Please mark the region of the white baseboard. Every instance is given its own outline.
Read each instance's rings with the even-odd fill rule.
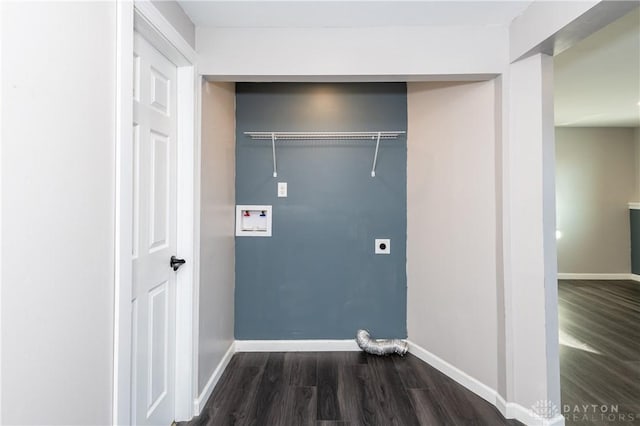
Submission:
[[[632,280],[633,274],[625,273],[602,273],[604,274],[596,273],[558,273],[557,275],[558,279],[577,280]],[[640,280],[640,276],[637,276],[639,280]]]
[[[236,340],[235,343],[236,352],[316,352],[339,351],[360,351],[354,338],[346,340]]]
[[[565,417],[560,414],[559,414],[554,417],[545,421],[545,426],[565,426]]]
[[[502,413],[506,418],[515,419],[529,426],[565,426],[565,418],[560,414],[558,414],[552,418],[548,419],[537,416],[532,410],[524,408],[522,405],[514,403],[506,403],[506,413]]]
[[[487,401],[498,408],[498,392],[454,366],[409,340],[409,352],[438,370]]]
[[[198,397],[194,401],[194,416],[199,416],[201,412],[219,380],[236,351],[236,343],[232,342],[218,365],[215,369]]]
[[[586,274],[578,273],[557,273],[558,279],[571,280],[628,280],[636,282],[640,282],[640,275],[635,274],[631,273],[629,274],[625,273],[603,274],[594,274],[590,273]]]
[[[543,419],[533,413],[533,411],[513,402],[506,402],[502,396],[494,389],[488,386],[456,367],[452,365],[418,345],[408,340],[409,346],[409,352],[438,370],[450,378],[496,407],[505,418],[515,419],[527,425],[544,426],[564,426],[564,417],[559,415],[551,419]]]

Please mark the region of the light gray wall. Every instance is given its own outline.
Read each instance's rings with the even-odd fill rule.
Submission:
[[[188,16],[177,2],[173,0],[151,0],[151,2],[192,47],[195,48],[195,26]]]
[[[9,425],[28,424],[111,425],[114,286],[114,195],[116,31],[115,3],[105,2],[45,3],[4,2],[2,21],[2,196],[2,319],[2,416],[0,423]]]
[[[198,388],[200,394],[204,387],[234,339],[234,277],[235,169],[235,88],[233,83],[210,83],[204,82],[202,88],[202,156],[201,160],[200,275],[198,378]]]
[[[556,128],[556,153],[557,175],[556,180],[557,228],[563,235],[557,242],[558,252],[558,272],[563,273],[630,273],[630,236],[628,203],[635,200],[637,183],[636,172],[636,149],[633,128],[564,128]]]
[[[497,347],[498,343],[497,316],[503,307],[497,307],[496,266],[496,200],[494,82],[472,83],[408,83],[408,171],[407,197],[408,222],[407,227],[408,329],[409,339],[493,389],[497,389]]]

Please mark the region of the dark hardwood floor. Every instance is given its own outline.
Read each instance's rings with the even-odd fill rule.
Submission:
[[[640,283],[629,281],[584,281],[560,280],[559,287],[560,360],[562,410],[568,425],[640,425]]]
[[[189,426],[245,425],[275,426],[397,425],[520,425],[517,421],[504,419],[493,406],[412,355],[377,357],[358,352],[327,352],[323,353],[238,353],[233,357],[200,416],[190,421]],[[640,283],[624,281],[581,281],[561,280],[559,284],[559,305],[562,412],[568,425],[640,425]]]
[[[287,426],[310,425],[318,426],[357,425],[401,426],[422,425],[520,425],[518,421],[504,419],[494,407],[479,397],[412,355],[379,357],[357,352],[293,353],[235,353],[199,418],[190,421],[189,426],[214,425],[234,425]]]

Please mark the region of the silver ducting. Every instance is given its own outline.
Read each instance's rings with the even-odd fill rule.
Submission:
[[[372,339],[368,331],[361,329],[357,331],[356,337],[356,341],[359,347],[365,352],[376,355],[388,355],[394,353],[396,353],[402,356],[408,352],[408,346],[407,342],[399,339],[380,340]]]

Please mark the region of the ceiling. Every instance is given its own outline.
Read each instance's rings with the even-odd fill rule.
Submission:
[[[557,126],[590,127],[640,127],[640,7],[600,30],[554,58],[555,70],[555,121]]]
[[[177,0],[196,26],[201,27],[367,27],[394,26],[473,25],[507,25],[531,4],[533,0],[487,1],[478,0],[466,1],[437,0],[433,1],[329,1],[305,0],[275,1],[271,0],[253,1],[236,0],[232,1],[199,1]]]
[[[288,28],[415,26],[507,26],[531,4],[534,0],[488,1],[481,0],[461,1],[441,0],[423,1],[419,0],[407,1],[383,0],[379,1],[293,0],[286,1],[208,0],[177,0],[197,27],[224,27],[228,28],[261,27]],[[640,15],[640,7],[628,14],[555,57],[555,121],[558,126],[611,126],[640,127]]]

